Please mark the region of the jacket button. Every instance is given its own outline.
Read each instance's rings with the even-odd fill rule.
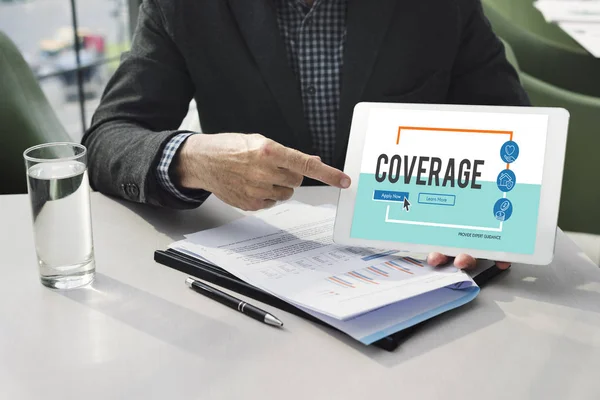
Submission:
[[[140,193],[139,190],[138,186],[134,184],[131,184],[130,187],[130,195],[131,197],[136,199],[138,198]]]

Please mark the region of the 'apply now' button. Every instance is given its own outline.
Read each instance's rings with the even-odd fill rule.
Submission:
[[[373,200],[382,201],[403,202],[406,197],[407,200],[409,196],[409,192],[386,191],[379,190],[375,190],[373,196]]]
[[[443,194],[427,193],[419,193],[418,202],[422,204],[439,205],[454,206],[455,204],[456,196],[454,195]]]

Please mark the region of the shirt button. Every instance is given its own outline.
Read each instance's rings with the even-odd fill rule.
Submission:
[[[316,89],[314,85],[311,85],[306,88],[306,90],[307,94],[311,95],[311,96],[316,94]]]

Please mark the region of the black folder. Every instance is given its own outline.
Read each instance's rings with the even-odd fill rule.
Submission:
[[[154,261],[197,278],[206,281],[248,297],[316,323],[332,329],[336,329],[298,308],[276,297],[245,282],[217,266],[173,249],[169,249],[165,251],[157,250],[154,254]],[[372,345],[388,351],[393,351],[419,328],[427,322],[427,320],[413,326],[374,342]],[[487,269],[472,279],[481,287],[488,281],[503,271],[494,266]]]

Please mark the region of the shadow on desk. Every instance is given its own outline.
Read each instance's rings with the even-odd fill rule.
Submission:
[[[236,219],[244,216],[243,212],[235,209],[221,202],[213,196],[210,196],[202,206],[195,209],[183,210],[176,210],[135,203],[115,198],[110,198],[133,212],[150,224],[156,231],[165,235],[175,241],[183,239],[183,235],[194,233],[201,230],[215,228]],[[211,204],[210,210],[203,206]]]
[[[600,314],[600,271],[589,259],[564,233],[560,232],[557,239],[556,254],[554,262],[547,266],[517,265],[513,266],[511,276],[502,291],[495,291],[495,300],[499,302],[509,302],[514,301],[515,297],[531,300],[537,302]]]
[[[215,320],[109,277],[103,274],[97,273],[94,281],[91,286],[82,289],[56,292],[74,301],[121,322],[128,326],[188,353],[192,353],[197,356],[206,359],[214,359],[225,354],[251,356],[248,352],[254,351],[239,340],[239,333],[237,327]]]
[[[504,319],[506,315],[497,304],[488,301],[483,305],[481,299],[476,299],[472,302],[442,314],[428,321],[409,336],[405,338],[394,352],[387,352],[372,346],[365,346],[339,333],[319,326],[323,332],[343,341],[355,350],[364,354],[372,360],[385,367],[392,368],[409,360],[450,344],[477,331],[484,329]],[[506,275],[494,281],[494,285],[500,286]],[[483,291],[479,295],[485,295]]]
[[[494,333],[482,334],[484,338],[494,337],[494,343],[482,344],[481,352],[492,357],[499,348],[510,349],[512,341],[521,339],[511,335],[517,329],[550,341],[559,340],[569,348],[575,359],[583,359],[590,354],[594,354],[594,339],[588,334],[600,331],[600,273],[594,268],[576,267],[581,260],[565,258],[562,254],[576,254],[576,247],[559,253],[556,263],[549,266],[516,265],[484,288],[473,302],[432,319],[404,341],[394,353],[387,353],[375,348],[363,346],[337,333],[321,328],[324,332],[345,341],[348,345],[382,365],[390,368],[450,344],[509,318],[511,323],[503,323],[503,327],[495,332],[504,332],[508,335],[498,338]],[[555,359],[548,358],[545,368],[551,370],[564,368],[564,360],[559,356]],[[582,325],[585,329],[579,334],[575,333]]]
[[[579,252],[577,248],[569,241],[561,240],[555,263],[548,266],[516,265],[484,288],[473,302],[437,317],[432,320],[405,341],[394,354],[386,354],[369,348],[368,356],[385,366],[391,367],[467,336],[507,318],[505,310],[510,310],[511,324],[525,331],[536,332],[548,340],[561,340],[564,345],[570,347],[573,355],[583,359],[589,354],[594,354],[594,338],[589,336],[590,332],[600,332],[600,274]],[[516,337],[506,337],[489,345],[493,348],[510,348],[511,341],[520,339]],[[564,368],[564,359],[548,359],[545,366],[547,370]],[[585,327],[579,334],[575,333],[579,327]],[[513,332],[511,328],[505,328],[507,333]],[[519,306],[510,306],[517,301]],[[482,349],[484,353],[491,349]],[[355,345],[353,347],[363,350]]]

